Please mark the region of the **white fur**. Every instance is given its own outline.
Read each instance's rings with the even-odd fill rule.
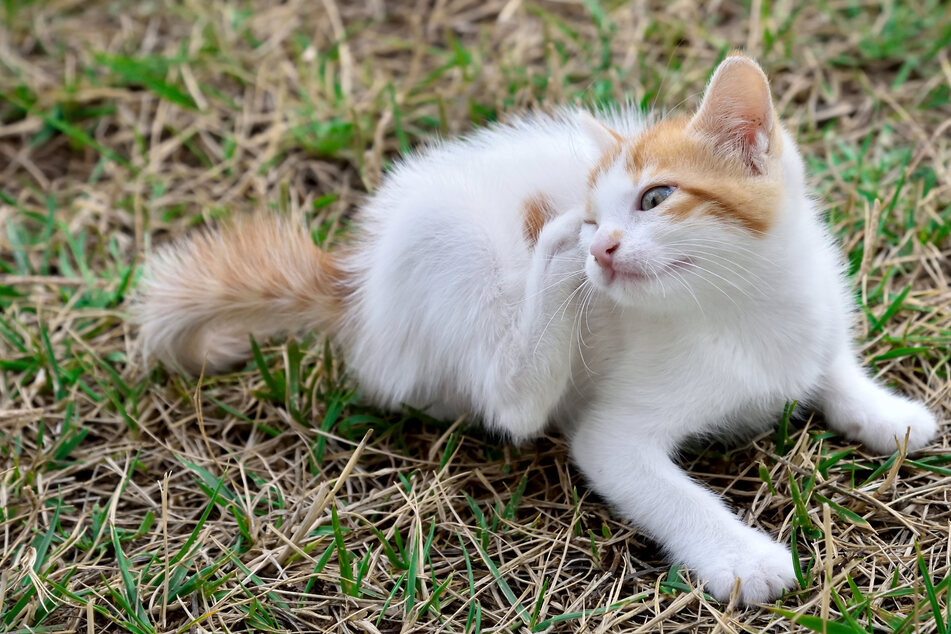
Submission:
[[[838,251],[807,195],[802,163],[792,139],[785,134],[775,168],[781,170],[786,197],[767,233],[759,235],[708,215],[677,221],[656,212],[630,212],[652,176],[648,171],[636,184],[622,168],[623,156],[598,179],[591,194],[599,225],[582,224],[590,172],[611,140],[593,128],[589,116],[567,111],[554,119],[540,116],[432,147],[402,162],[361,212],[361,236],[344,265],[356,290],[336,337],[365,396],[385,408],[409,404],[448,417],[470,412],[482,416],[487,426],[518,440],[540,435],[553,420],[569,434],[572,455],[593,487],[623,515],[658,541],[675,561],[687,563],[716,598],[727,599],[738,578],[743,602],[766,601],[794,585],[792,556],[786,548],[740,520],[711,492],[693,481],[670,459],[687,438],[718,433],[735,436],[769,428],[778,418],[785,402],[797,399],[824,410],[830,426],[878,451],[890,451],[910,427],[910,448],[922,447],[936,432],[935,418],[922,406],[890,393],[869,380],[856,362],[850,334],[851,299]],[[656,278],[609,283],[587,249],[598,231],[611,230],[624,235],[614,261]],[[537,193],[546,195],[559,215],[544,226],[534,247],[523,234],[522,205]],[[638,116],[622,112],[604,121],[623,135],[634,138],[645,125]]]
[[[765,601],[795,584],[790,552],[742,522],[714,495],[693,481],[670,460],[680,445],[691,436],[765,429],[776,421],[786,400],[809,401],[828,412],[831,426],[879,451],[889,451],[910,426],[912,448],[923,446],[935,433],[935,420],[924,408],[872,384],[855,362],[849,327],[851,302],[838,251],[807,195],[802,166],[791,137],[784,137],[782,163],[787,197],[776,224],[762,237],[712,219],[673,223],[654,215],[633,220],[621,215],[642,192],[618,164],[600,178],[592,195],[600,210],[610,210],[602,220],[624,230],[630,251],[656,266],[690,253],[704,269],[687,267],[651,283],[600,286],[598,267],[586,250],[595,228],[580,223],[588,173],[600,155],[583,119],[568,114],[556,119],[539,118],[483,132],[470,139],[443,144],[404,162],[364,211],[361,222],[367,233],[352,264],[359,291],[355,309],[342,335],[349,363],[365,393],[385,407],[406,403],[451,416],[474,410],[489,426],[519,440],[537,435],[553,417],[570,433],[573,456],[596,491],[699,575],[715,598],[727,599],[738,577],[743,601]],[[538,191],[549,195],[562,215],[544,227],[534,252],[522,237],[520,204]],[[642,122],[627,114],[609,124],[635,135]],[[577,274],[584,259],[587,275]]]

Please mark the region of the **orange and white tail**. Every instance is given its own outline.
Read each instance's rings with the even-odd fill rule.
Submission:
[[[164,250],[149,259],[135,315],[141,326],[142,351],[146,358],[157,357],[169,366],[194,374],[219,372],[245,359],[250,349],[249,334],[257,338],[315,329],[332,335],[341,324],[347,293],[347,277],[339,265],[339,256],[318,249],[304,227],[289,220],[273,216],[258,216],[229,225],[222,229],[202,232]]]

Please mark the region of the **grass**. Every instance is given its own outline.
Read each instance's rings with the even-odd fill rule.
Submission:
[[[349,218],[395,157],[436,134],[460,134],[526,109],[576,101],[690,108],[716,62],[735,46],[755,53],[770,74],[783,120],[801,142],[815,190],[849,258],[860,308],[857,331],[868,366],[887,382],[927,402],[947,421],[951,346],[951,240],[951,11],[943,2],[721,2],[713,10],[689,3],[637,5],[608,0],[458,0],[424,11],[409,2],[40,2],[0,4],[0,610],[5,631],[444,631],[705,631],[947,632],[951,624],[950,541],[951,450],[945,437],[917,456],[877,456],[828,432],[818,419],[783,416],[775,432],[738,448],[711,447],[685,461],[691,473],[734,503],[747,520],[792,545],[802,588],[770,606],[745,610],[715,602],[589,493],[555,435],[520,448],[502,444],[463,421],[437,421],[413,410],[394,414],[364,409],[334,352],[318,335],[291,342],[259,342],[246,369],[190,382],[139,362],[134,328],[124,319],[145,251],[208,221],[250,211],[304,215],[321,245],[344,238]]]

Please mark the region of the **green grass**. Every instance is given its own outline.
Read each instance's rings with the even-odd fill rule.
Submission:
[[[946,51],[951,40],[951,13],[943,3],[725,3],[716,14],[698,6],[637,11],[617,0],[489,2],[422,16],[407,3],[388,3],[382,16],[360,3],[194,4],[88,3],[61,10],[47,3],[5,1],[0,8],[0,28],[11,53],[0,55],[0,495],[0,629],[19,632],[75,630],[144,632],[324,630],[347,626],[398,632],[405,622],[417,631],[626,631],[641,626],[714,630],[719,620],[738,631],[945,632],[951,627],[946,498],[951,460],[946,441],[917,456],[876,457],[824,430],[820,420],[784,416],[775,432],[734,450],[708,449],[685,466],[795,551],[801,588],[769,608],[738,611],[699,592],[688,571],[668,565],[654,546],[588,494],[557,437],[513,448],[460,421],[437,421],[418,411],[387,413],[365,408],[333,349],[318,334],[286,342],[254,342],[250,363],[232,374],[193,381],[142,364],[127,313],[146,251],[196,226],[253,210],[305,216],[317,242],[330,248],[346,239],[351,215],[399,156],[436,135],[460,134],[522,111],[574,103],[691,108],[716,62],[733,48],[750,46],[770,75],[785,123],[800,141],[819,204],[846,251],[860,306],[858,330],[867,364],[890,384],[931,402],[945,420],[951,341],[949,147],[951,92]]]

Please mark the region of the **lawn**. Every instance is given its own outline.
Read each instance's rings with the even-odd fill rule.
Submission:
[[[817,416],[777,420],[777,431],[739,447],[715,445],[683,458],[691,473],[730,501],[746,521],[791,544],[800,559],[800,589],[770,605],[746,610],[715,602],[589,492],[557,435],[517,448],[483,433],[472,420],[437,421],[420,412],[385,413],[360,406],[358,389],[319,332],[303,340],[258,342],[253,360],[235,373],[191,381],[142,361],[128,313],[147,252],[196,227],[243,213],[283,213],[306,218],[318,243],[332,246],[346,240],[348,220],[397,157],[434,136],[463,133],[527,110],[566,103],[633,104],[677,113],[694,107],[715,63],[736,47],[758,57],[770,77],[781,118],[801,143],[817,198],[849,259],[859,306],[855,330],[870,371],[949,418],[951,338],[951,6],[941,1],[620,2],[616,0],[334,0],[242,1],[4,0],[0,10],[0,630],[20,632],[334,631],[341,632],[717,631],[948,632],[951,628],[951,450],[947,434],[918,455],[878,456],[829,432]]]

